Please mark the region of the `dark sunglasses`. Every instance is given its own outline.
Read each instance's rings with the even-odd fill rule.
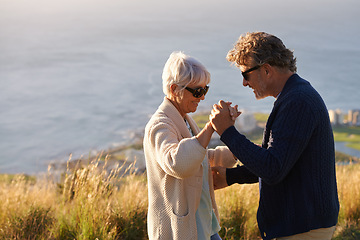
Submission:
[[[257,65],[243,72],[241,72],[243,77],[247,82],[248,80],[248,76],[247,74],[255,70],[256,70],[262,66],[263,65]]]
[[[199,98],[206,94],[208,92],[209,86],[205,86],[204,88],[200,87],[194,89],[188,88],[190,87],[185,87],[185,89],[192,93],[195,98]]]

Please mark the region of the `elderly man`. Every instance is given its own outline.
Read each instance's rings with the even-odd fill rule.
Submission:
[[[331,239],[337,222],[339,207],[336,181],[335,166],[334,140],[326,106],[321,97],[308,81],[301,78],[296,72],[296,61],[291,50],[286,48],[281,40],[275,36],[262,32],[255,32],[240,36],[233,49],[228,52],[227,59],[232,62],[241,70],[243,78],[243,85],[252,88],[257,99],[261,99],[270,96],[276,99],[271,113],[268,119],[264,133],[262,147],[254,144],[236,130],[225,103],[221,101],[213,109],[210,116],[211,123],[229,149],[244,164],[235,168],[225,168],[217,167],[213,168],[214,182],[215,188],[219,189],[235,183],[254,183],[259,182],[260,192],[260,197],[257,215],[258,225],[263,239]]]

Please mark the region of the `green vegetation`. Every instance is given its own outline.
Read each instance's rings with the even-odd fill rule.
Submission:
[[[337,126],[333,128],[335,141],[342,142],[347,142],[346,146],[352,148],[359,150],[360,150],[360,127],[358,126]]]
[[[22,174],[3,174],[1,175],[0,176],[0,182],[10,183],[14,181],[16,179],[21,179],[26,182],[32,184],[34,184],[36,181],[36,177],[32,176],[30,176]]]
[[[349,155],[341,152],[336,151],[335,154],[335,161],[338,163],[342,163],[346,164],[351,163],[359,163],[360,159],[356,157],[352,156]]]
[[[254,117],[257,122],[260,123],[266,123],[269,116],[269,114],[265,113],[254,113]]]
[[[204,128],[206,124],[209,120],[209,116],[210,112],[203,112],[201,113],[197,113],[190,116],[195,120],[195,121],[200,129]]]

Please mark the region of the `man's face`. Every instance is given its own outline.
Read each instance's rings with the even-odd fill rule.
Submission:
[[[262,73],[262,66],[253,66],[249,67],[241,64],[240,68],[242,72],[243,78],[243,85],[244,87],[249,86],[247,87],[252,88],[254,93],[257,100],[262,99],[270,95],[266,94],[267,90],[267,85]]]

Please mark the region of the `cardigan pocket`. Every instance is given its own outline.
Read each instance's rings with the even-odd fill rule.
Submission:
[[[187,215],[183,216],[179,216],[174,213],[172,214],[171,219],[171,226],[173,237],[173,239],[196,239],[197,237],[196,226],[196,222],[194,216],[189,212]]]

